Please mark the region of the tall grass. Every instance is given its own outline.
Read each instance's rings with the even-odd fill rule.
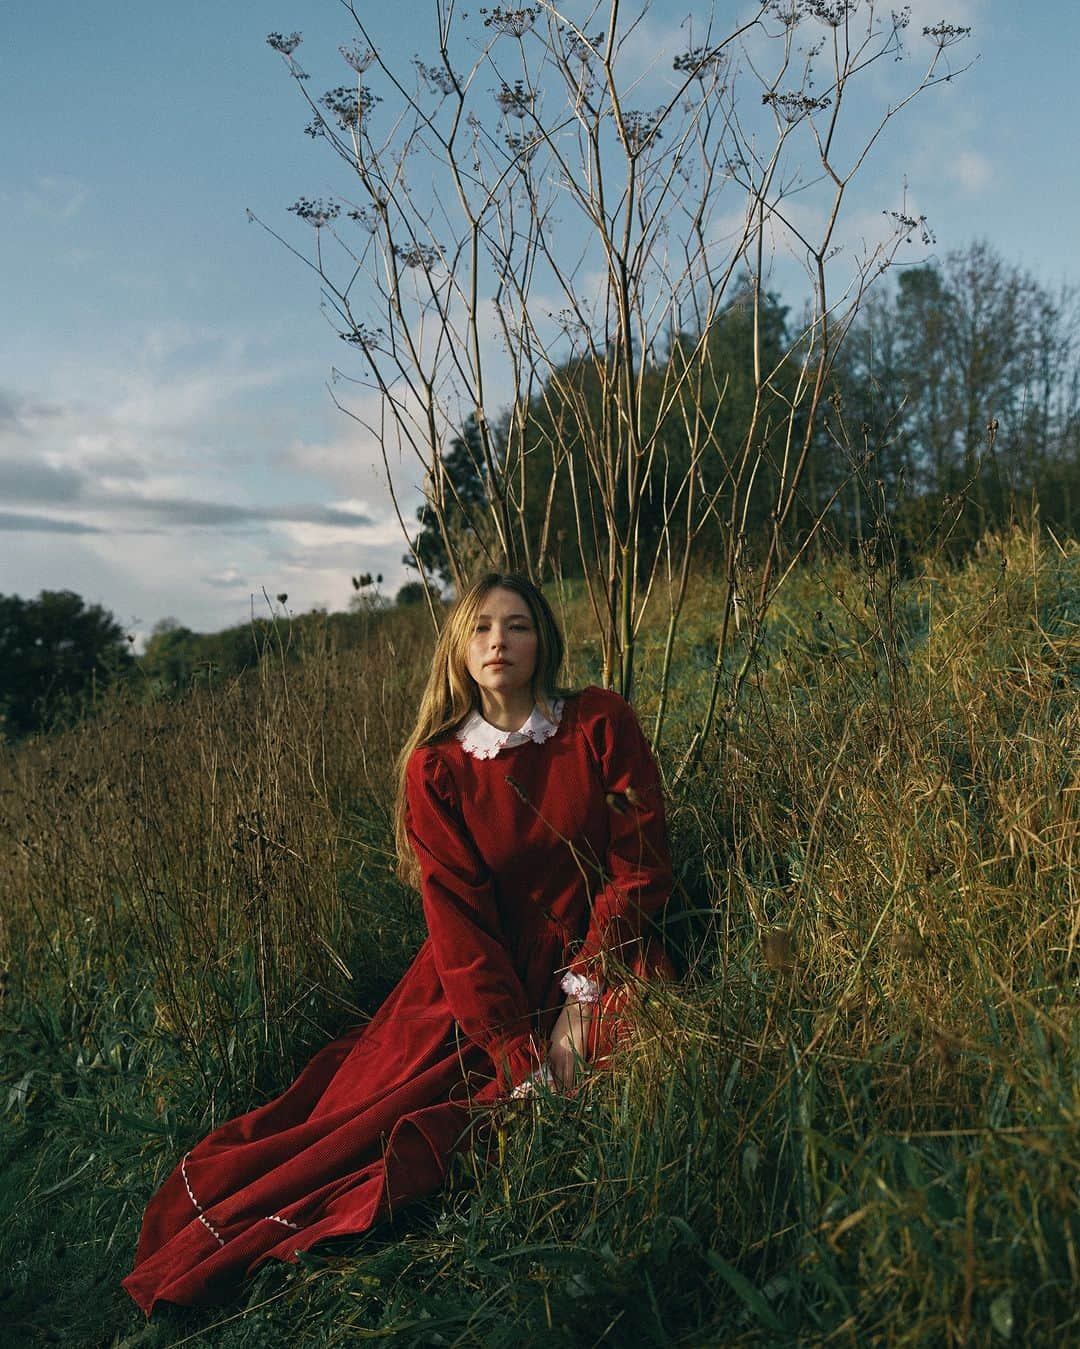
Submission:
[[[144,1329],[115,1286],[129,1261],[143,1204],[179,1152],[217,1120],[278,1090],[317,1043],[374,1010],[423,937],[417,903],[391,876],[390,765],[405,732],[431,646],[422,615],[396,614],[350,654],[317,642],[295,663],[265,655],[255,676],[172,703],[118,704],[107,717],[13,754],[0,770],[4,837],[0,943],[7,979],[0,1227],[8,1282],[0,1301],[17,1335],[73,1343],[398,1344],[1058,1344],[1079,1337],[1077,1002],[1080,678],[1080,550],[1020,534],[986,540],[978,557],[955,572],[926,565],[904,579],[884,555],[810,566],[793,573],[729,726],[669,802],[678,885],[665,928],[684,975],[675,985],[643,990],[635,1037],[612,1072],[596,1075],[579,1095],[507,1108],[482,1150],[460,1156],[450,1191],[363,1238],[318,1249],[298,1267],[267,1269],[224,1314],[172,1313]],[[716,643],[714,583],[695,584],[662,764],[672,778],[708,695]],[[562,595],[574,679],[595,678],[584,609]],[[660,625],[644,639],[639,711],[648,725],[650,646],[664,643]]]

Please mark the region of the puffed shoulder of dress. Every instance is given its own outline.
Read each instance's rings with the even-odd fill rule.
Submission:
[[[599,686],[590,686],[584,688],[576,696],[578,722],[585,725],[605,721],[622,722],[629,718],[636,721],[636,716],[631,705],[618,692]]]

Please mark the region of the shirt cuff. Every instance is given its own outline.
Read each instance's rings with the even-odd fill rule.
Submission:
[[[573,971],[567,971],[560,983],[560,988],[567,996],[575,998],[577,1002],[593,1004],[598,1003],[601,997],[601,986],[599,980]]]

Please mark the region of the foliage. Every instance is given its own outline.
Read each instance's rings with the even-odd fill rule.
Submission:
[[[93,700],[96,693],[131,669],[130,640],[112,614],[97,604],[89,605],[73,591],[42,591],[33,601],[14,596],[0,596],[0,734],[13,739],[39,730],[61,719],[74,717]]]
[[[319,1247],[298,1267],[265,1269],[230,1308],[141,1317],[120,1292],[145,1200],[181,1151],[216,1121],[275,1093],[324,1039],[371,1012],[406,966],[423,933],[418,906],[391,873],[388,768],[414,705],[432,639],[424,613],[405,607],[350,652],[323,645],[293,662],[265,660],[243,680],[199,688],[180,704],[119,702],[104,717],[10,753],[0,768],[4,839],[0,877],[0,958],[4,963],[0,1215],[6,1343],[275,1344],[481,1345],[643,1343],[1061,1344],[1075,1340],[1078,1225],[1076,850],[1080,828],[1076,754],[1080,677],[1080,551],[1020,532],[986,539],[961,567],[931,558],[901,574],[892,549],[797,567],[755,656],[731,736],[712,743],[669,801],[678,883],[665,934],[683,969],[678,984],[649,990],[625,1056],[574,1099],[543,1098],[494,1120],[487,1147],[461,1155],[451,1189],[367,1236]],[[661,764],[671,778],[708,698],[720,622],[715,577],[695,575],[673,669],[679,691]],[[585,593],[568,585],[554,595],[569,634],[572,678],[589,678],[599,659]],[[647,725],[655,708],[666,628],[644,625],[639,710]]]
[[[760,359],[777,373],[766,406],[774,440],[784,420],[778,397],[797,379],[797,364],[785,360],[792,338],[787,326],[786,308],[769,292],[756,304],[746,291],[736,294],[705,334],[689,331],[674,333],[663,356],[643,370],[638,396],[643,424],[658,450],[644,477],[636,523],[638,552],[644,571],[651,572],[665,549],[681,555],[690,543],[685,491],[677,486],[696,474],[704,501],[722,501],[726,484],[738,471],[738,458],[745,429],[753,419],[758,393],[754,381],[755,342]],[[535,548],[537,575],[583,576],[610,523],[593,499],[577,504],[571,477],[587,453],[587,439],[613,378],[605,358],[577,357],[557,365],[527,407],[518,408],[501,419],[495,433],[496,461],[503,464],[515,424],[524,444],[524,507],[514,529],[547,545]],[[488,493],[474,421],[440,461],[454,501],[445,512],[451,535],[463,558],[494,558],[498,552],[483,510]],[[781,484],[780,455],[768,455],[746,501],[744,528],[763,552],[767,539],[765,526]],[[423,526],[413,545],[418,557],[449,581],[450,573],[436,512],[427,503],[418,513]],[[700,556],[719,560],[724,556],[724,521],[713,517],[700,532]],[[626,501],[615,507],[614,518],[621,531],[628,527]],[[680,382],[685,391],[673,400],[666,390]],[[702,439],[707,441],[707,454],[699,453]]]
[[[277,613],[269,619],[261,618],[213,633],[197,633],[167,618],[156,625],[138,662],[147,697],[187,692],[196,684],[227,686],[233,680],[268,660],[293,665],[327,646],[344,653],[364,644],[377,626],[395,621],[377,586],[383,579],[363,575],[354,578],[356,590],[348,612],[327,613],[318,609],[305,614]]]
[[[481,438],[475,416],[469,416],[460,434],[452,438],[448,449],[439,455],[433,470],[436,480],[430,484],[427,496],[442,503],[438,510],[427,497],[417,512],[420,528],[403,560],[406,564],[434,577],[444,585],[452,583],[454,572],[452,557],[469,557],[472,568],[479,569],[485,561],[493,567],[496,554],[492,552],[487,509],[492,487],[484,462]],[[501,461],[505,455],[504,439],[495,446],[496,461]],[[423,581],[418,596],[423,599]]]
[[[438,598],[431,589],[423,583],[418,581],[404,583],[398,590],[395,597],[395,603],[399,606],[409,606],[424,602],[429,595],[433,599]]]
[[[1080,357],[1076,346],[1077,294],[1066,287],[1058,295],[978,241],[935,262],[902,271],[895,287],[877,291],[863,307],[833,371],[839,398],[825,414],[815,501],[839,487],[843,495],[829,517],[834,534],[847,539],[860,537],[872,484],[880,478],[889,496],[906,498],[895,526],[917,548],[946,505],[952,551],[970,550],[987,529],[1029,517],[1035,502],[1042,519],[1060,534],[1076,534],[1080,479]],[[850,492],[840,487],[855,466]]]

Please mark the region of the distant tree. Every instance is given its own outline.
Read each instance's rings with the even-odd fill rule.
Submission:
[[[0,716],[4,736],[14,738],[40,730],[64,717],[74,715],[84,709],[96,689],[111,683],[129,671],[133,665],[130,640],[112,614],[99,605],[88,605],[74,591],[42,591],[35,600],[25,600],[18,596],[0,596]]]
[[[161,692],[172,691],[185,692],[194,680],[229,680],[255,667],[269,642],[278,651],[293,648],[295,636],[311,621],[325,621],[325,615],[313,610],[309,615],[286,615],[246,622],[213,633],[197,633],[169,618],[161,620],[153,630],[140,661],[142,671],[154,688]]]
[[[763,291],[756,305],[748,291],[737,291],[706,336],[689,329],[673,334],[643,369],[639,393],[643,422],[657,447],[643,472],[636,538],[642,561],[650,566],[665,540],[673,538],[680,550],[686,545],[685,510],[678,510],[676,484],[686,484],[693,466],[705,497],[717,500],[737,469],[742,440],[759,397],[755,382],[755,341],[759,363],[777,372],[761,400],[773,438],[786,422],[778,391],[798,378],[795,363],[783,361],[790,342],[786,307],[771,293]],[[511,424],[522,444],[520,502],[514,525],[533,541],[537,575],[542,579],[553,571],[580,577],[585,560],[594,555],[609,523],[593,495],[584,490],[581,466],[590,453],[590,433],[602,420],[600,409],[611,378],[603,356],[583,355],[554,366],[538,391],[488,430],[497,463],[502,464]],[[442,512],[426,501],[417,513],[422,526],[412,545],[427,572],[448,583],[452,577],[443,530],[471,570],[497,563],[498,553],[488,514],[488,480],[477,423],[471,417],[440,460]],[[771,509],[779,475],[768,454],[770,434],[761,436],[766,457],[746,507],[746,527],[759,528]],[[722,551],[722,531],[715,529],[702,536],[704,553]],[[613,514],[620,527],[626,529],[625,502]],[[413,553],[404,562],[415,567]],[[684,391],[672,397],[673,385]]]
[[[402,585],[397,591],[394,603],[400,607],[424,603],[429,589],[420,581],[410,581]],[[433,598],[437,600],[440,596],[432,587],[430,591]]]
[[[412,550],[402,558],[407,567],[416,569],[418,560],[426,572],[435,576],[445,585],[453,581],[450,549],[455,550],[474,567],[486,557],[494,564],[495,554],[489,537],[489,493],[480,432],[475,416],[469,415],[459,435],[455,436],[430,473],[424,504],[417,511],[420,529],[413,542]],[[501,460],[501,453],[497,447],[495,456]],[[425,592],[419,582],[421,599]]]
[[[881,482],[892,497],[905,485],[907,526],[918,532],[916,521],[936,518],[941,502],[966,503],[965,518],[955,535],[961,541],[979,537],[987,526],[1003,522],[1034,494],[1042,499],[1044,513],[1064,529],[1074,530],[1077,430],[1080,425],[1080,378],[1076,342],[1076,295],[1068,289],[1055,296],[1030,274],[1008,263],[984,242],[976,242],[933,263],[903,271],[894,291],[880,292],[862,307],[833,375],[838,396],[824,418],[833,442],[848,452],[833,458],[833,483],[850,474],[860,458],[867,458],[865,478]],[[857,474],[841,503],[852,503],[846,527],[859,534]]]
[[[200,639],[193,631],[181,625],[174,618],[165,618],[155,624],[142,655],[140,663],[145,675],[159,688],[185,688],[199,663],[196,647]]]

